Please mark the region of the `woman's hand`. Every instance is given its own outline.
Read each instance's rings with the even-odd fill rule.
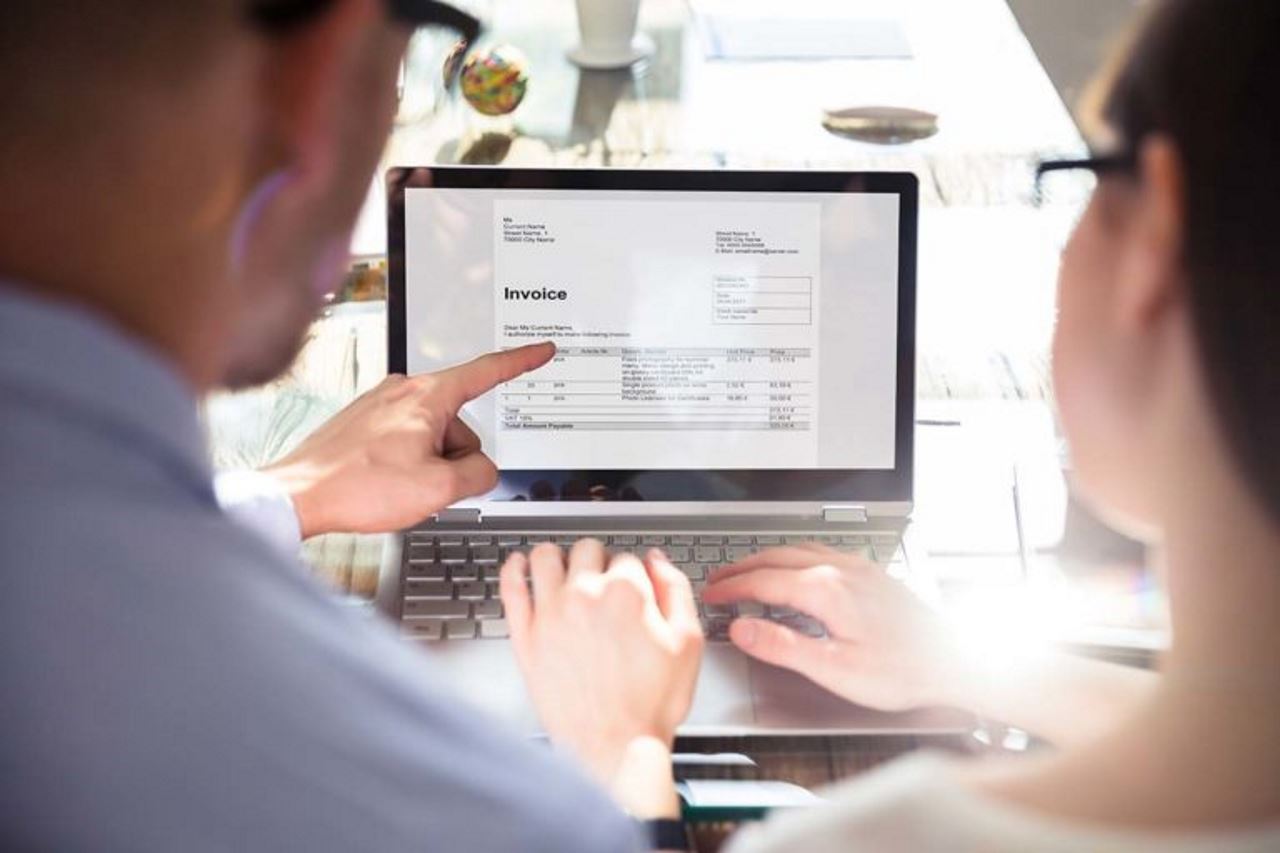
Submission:
[[[657,816],[677,813],[669,756],[676,729],[688,713],[699,668],[702,634],[689,582],[660,552],[651,551],[643,561],[632,554],[608,555],[600,542],[588,539],[577,542],[569,552],[567,570],[561,548],[548,544],[537,545],[529,555],[513,554],[501,571],[501,590],[515,652],[541,720],[552,741],[574,752],[596,779],[610,788],[623,806],[638,816]],[[525,580],[532,578],[532,596]]]
[[[739,618],[731,625],[730,638],[743,651],[763,661],[797,671],[827,689],[854,702],[885,710],[900,710],[927,705],[953,704],[952,683],[957,676],[956,653],[939,617],[902,584],[889,577],[881,567],[859,557],[813,544],[766,550],[714,573],[702,596],[707,605],[747,601],[792,608],[819,619],[826,626],[828,637],[819,639],[805,636],[775,622],[752,618]]]

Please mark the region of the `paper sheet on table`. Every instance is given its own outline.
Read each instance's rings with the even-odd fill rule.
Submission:
[[[888,7],[864,3],[826,3],[801,0],[788,4],[780,15],[777,4],[726,3],[715,0],[696,0],[690,4],[707,59],[741,60],[902,59],[911,59],[913,54],[904,26]]]

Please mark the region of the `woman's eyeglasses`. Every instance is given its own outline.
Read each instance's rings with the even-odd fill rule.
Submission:
[[[1047,197],[1045,190],[1046,179],[1054,176],[1083,171],[1098,177],[1114,174],[1133,175],[1137,170],[1137,156],[1133,153],[1127,151],[1117,154],[1093,156],[1086,158],[1045,160],[1039,163],[1036,168],[1033,201],[1038,206],[1042,205]]]

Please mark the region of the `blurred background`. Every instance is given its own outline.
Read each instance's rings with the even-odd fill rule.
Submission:
[[[1142,3],[1121,0],[640,0],[634,39],[617,55],[589,49],[580,11],[625,0],[475,0],[460,2],[489,24],[484,38],[471,48],[460,86],[447,87],[445,66],[454,44],[445,33],[416,35],[403,70],[400,113],[382,167],[453,163],[644,168],[910,170],[921,179],[916,527],[953,607],[979,625],[1023,632],[1030,639],[1078,644],[1107,654],[1148,656],[1163,646],[1163,598],[1141,550],[1098,524],[1070,493],[1070,465],[1055,424],[1048,358],[1058,257],[1091,189],[1086,176],[1063,177],[1034,194],[1032,176],[1038,159],[1085,153],[1083,92]],[[215,398],[205,410],[219,468],[257,467],[273,459],[385,374],[385,197],[379,172],[354,239],[352,272],[312,331],[310,342],[289,377],[261,390]],[[336,589],[362,599],[372,594],[380,545],[376,538],[323,537],[306,545],[313,565]]]

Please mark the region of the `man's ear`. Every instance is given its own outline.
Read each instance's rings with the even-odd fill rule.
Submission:
[[[1132,216],[1127,232],[1129,242],[1127,263],[1117,281],[1116,303],[1121,324],[1138,332],[1160,318],[1165,310],[1180,302],[1184,293],[1184,243],[1186,231],[1185,183],[1182,161],[1174,142],[1166,136],[1156,135],[1144,142],[1138,153],[1138,188],[1135,192],[1130,209]]]
[[[287,168],[298,186],[324,186],[340,161],[342,111],[344,107],[347,83],[352,67],[357,64],[374,23],[383,15],[381,0],[331,0],[315,18],[286,33],[271,36],[265,83],[268,102],[269,132],[277,149],[277,166]]]

